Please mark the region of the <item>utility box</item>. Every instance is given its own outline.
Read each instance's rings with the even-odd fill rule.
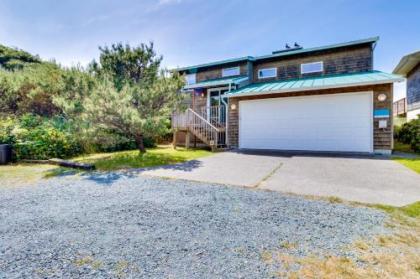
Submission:
[[[9,144],[0,144],[0,165],[3,165],[7,164],[12,161],[12,146]]]

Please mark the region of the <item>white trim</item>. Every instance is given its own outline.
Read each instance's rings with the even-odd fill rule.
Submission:
[[[219,87],[215,88],[211,88],[207,89],[207,98],[206,103],[207,111],[207,115],[209,118],[210,110],[210,98],[211,92],[218,91],[219,93],[219,98],[221,99],[222,93],[221,95],[221,90],[229,90],[229,87]],[[219,106],[221,101],[220,99],[219,102]],[[209,120],[208,118],[207,120]]]
[[[258,79],[262,79],[273,78],[277,77],[277,69],[276,67],[272,67],[270,68],[264,68],[258,69]],[[260,75],[261,71],[263,71],[264,70],[274,70],[275,73],[274,76],[269,76],[263,77]]]
[[[240,67],[238,66],[234,67],[224,68],[222,70],[222,77],[225,77],[236,76],[240,75]],[[225,71],[229,71],[227,70],[237,70],[237,73],[227,75],[226,76]]]
[[[300,70],[302,75],[303,74],[316,73],[323,72],[324,70],[324,66],[323,61],[316,61],[318,62],[302,63],[300,66]],[[320,70],[306,71],[304,73],[303,69],[303,66],[307,65],[311,65],[312,64],[321,64],[321,68]]]
[[[325,89],[343,88],[347,87],[360,86],[374,85],[391,83],[404,81],[400,78],[395,78],[397,79],[392,79],[377,81],[372,81],[352,83],[338,85],[320,86],[315,86],[303,88],[284,89],[262,92],[252,92],[254,91],[249,92],[228,94],[227,95],[228,98],[248,96],[263,95],[267,95],[280,93],[284,93],[304,91],[309,91]]]
[[[370,114],[371,116],[370,121],[371,139],[371,149],[370,147],[371,152],[374,152],[374,91],[368,91],[366,92],[370,92],[371,96],[370,109]],[[349,94],[351,93],[347,93],[345,94]]]
[[[420,115],[420,108],[417,109],[412,110],[408,110],[407,113],[407,121],[413,120],[417,119],[418,115]]]
[[[207,99],[206,103],[207,107],[210,107],[210,92],[218,91],[220,92],[222,90],[229,90],[229,87],[218,87],[216,88],[211,88],[207,89]],[[221,93],[220,96],[222,95]],[[225,92],[224,94],[226,94]]]

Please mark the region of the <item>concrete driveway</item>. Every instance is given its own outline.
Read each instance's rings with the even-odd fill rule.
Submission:
[[[296,155],[277,153],[252,153],[224,152],[208,157],[173,166],[164,167],[144,171],[143,174],[157,176],[250,187],[304,195],[327,196],[334,196],[342,199],[367,203],[377,203],[401,206],[420,200],[420,175],[398,163],[387,159],[371,157],[345,157],[321,155]]]

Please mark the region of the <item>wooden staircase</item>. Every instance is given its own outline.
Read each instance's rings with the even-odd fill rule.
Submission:
[[[190,133],[207,145],[213,150],[211,151],[216,151],[217,149],[226,148],[226,132],[224,124],[217,122],[208,120],[204,117],[192,109],[190,108],[183,113],[178,113],[173,115],[172,120],[172,127],[174,131],[174,144],[176,144],[176,133],[179,131],[186,131],[187,133],[186,146],[188,147]]]

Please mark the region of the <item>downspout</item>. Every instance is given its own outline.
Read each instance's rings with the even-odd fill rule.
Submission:
[[[226,145],[229,147],[229,113],[229,107],[227,103],[224,98],[226,98],[226,96],[222,96],[221,99],[222,102],[225,106],[225,110],[226,124],[225,133],[226,141]],[[229,83],[229,89],[227,93],[231,92],[231,83]]]

